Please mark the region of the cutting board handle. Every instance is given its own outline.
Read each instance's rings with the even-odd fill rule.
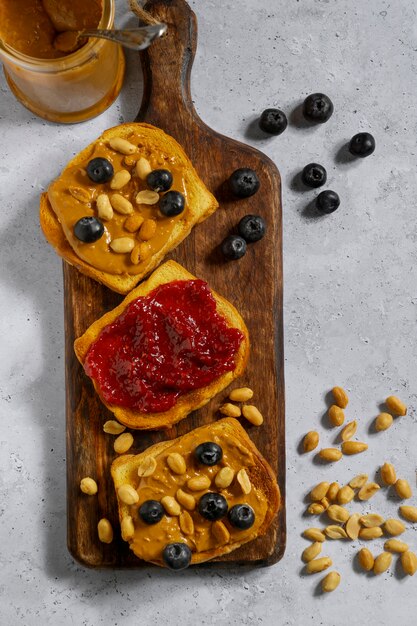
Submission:
[[[180,124],[187,124],[187,118],[196,116],[191,98],[190,83],[191,69],[195,54],[197,39],[197,21],[195,15],[185,0],[151,0],[143,7],[156,18],[168,25],[168,30],[165,36],[155,42],[146,50],[141,53],[141,60],[143,72],[144,89],[142,103],[136,121],[150,122],[167,130],[167,120],[169,127],[174,128]]]

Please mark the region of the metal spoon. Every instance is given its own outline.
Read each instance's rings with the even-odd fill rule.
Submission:
[[[92,30],[83,30],[78,33],[78,38],[87,37],[94,37],[107,39],[128,48],[135,50],[145,50],[155,39],[159,38],[167,32],[167,25],[163,23],[131,29],[115,30],[106,30],[102,29]]]

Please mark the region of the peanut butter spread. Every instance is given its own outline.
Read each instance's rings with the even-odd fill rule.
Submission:
[[[149,258],[160,251],[167,243],[178,221],[187,221],[187,192],[185,182],[185,166],[174,156],[164,153],[159,146],[154,145],[148,134],[146,139],[136,132],[127,137],[127,141],[136,147],[136,151],[128,155],[123,154],[110,147],[109,143],[97,141],[87,159],[74,166],[67,167],[59,178],[51,184],[48,190],[48,198],[67,239],[77,256],[99,270],[118,275],[126,274],[135,275],[143,272]],[[136,198],[139,191],[150,190],[145,181],[138,176],[136,162],[142,158],[149,164],[149,170],[166,169],[171,172],[173,179],[171,189],[180,192],[185,198],[185,208],[182,214],[175,217],[166,217],[159,212],[157,204],[145,204]],[[100,216],[97,205],[97,197],[105,195],[114,208],[110,219],[103,220],[105,230],[103,236],[94,243],[82,243],[74,234],[74,226],[79,219],[88,216]],[[114,173],[113,179],[106,183],[101,184],[92,182],[87,175],[86,168],[90,160],[97,157],[105,158],[113,165]],[[121,196],[132,204],[131,214],[121,213],[113,202],[114,195]],[[130,174],[129,180],[119,189],[112,188],[112,180],[124,170]],[[132,216],[147,224],[145,233],[145,225],[132,232],[131,226]],[[123,239],[123,247],[129,241],[127,249],[118,249],[113,241]],[[140,255],[135,257],[132,249],[142,243]]]
[[[193,553],[192,562],[199,562],[207,558],[198,558],[199,553],[209,552],[207,559],[216,556],[211,552],[220,547],[224,553],[228,545],[245,543],[256,537],[264,521],[268,508],[268,502],[263,492],[252,483],[251,478],[257,471],[255,459],[251,451],[240,441],[229,434],[217,434],[212,424],[191,432],[179,439],[154,457],[156,466],[152,474],[145,477],[138,477],[138,464],[131,464],[125,481],[136,489],[139,497],[138,503],[128,506],[122,504],[132,518],[134,525],[134,535],[129,541],[130,547],[139,558],[161,564],[163,549],[167,544],[177,542],[186,543]],[[226,498],[229,510],[234,505],[243,503],[251,506],[255,514],[254,524],[248,529],[244,530],[233,527],[226,516],[220,521],[226,530],[220,533],[212,526],[220,522],[212,522],[204,518],[198,511],[198,501],[205,492],[219,492]],[[151,499],[161,501],[166,495],[178,499],[178,489],[195,498],[195,509],[190,510],[181,505],[179,515],[166,515],[156,524],[148,525],[139,517],[138,510],[142,503]],[[223,451],[222,461],[212,467],[199,464],[194,456],[195,447],[207,441],[211,441],[220,445]],[[215,477],[223,467],[230,467],[235,472],[231,484],[225,488],[218,488],[215,483]],[[173,472],[166,459],[173,453],[181,455],[185,461],[185,472],[181,474]],[[187,484],[190,479],[203,476],[208,477],[211,485],[198,491],[189,488]],[[242,487],[239,474],[240,470],[246,470],[250,492]]]
[[[18,51],[34,58],[50,59],[64,56],[68,53],[60,49],[59,42],[62,33],[69,31],[97,28],[102,16],[102,0],[0,0],[0,38],[13,48]]]

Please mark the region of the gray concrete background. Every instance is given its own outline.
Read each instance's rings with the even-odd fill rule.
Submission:
[[[1,624],[201,624],[330,625],[367,624],[412,626],[415,622],[416,579],[404,578],[396,565],[378,578],[357,572],[351,561],[360,544],[327,541],[325,548],[343,579],[337,591],[324,597],[316,590],[321,576],[302,576],[301,550],[308,544],[299,534],[310,521],[303,518],[304,495],[314,483],[330,478],[345,483],[357,472],[373,473],[384,460],[391,460],[416,491],[416,329],[417,291],[416,151],[417,37],[415,3],[410,0],[265,0],[191,2],[199,19],[199,46],[193,74],[193,93],[199,114],[215,129],[262,149],[278,164],[283,181],[288,500],[288,546],[282,562],[270,568],[256,571],[192,570],[177,576],[156,569],[134,572],[92,572],[78,567],[66,552],[63,324],[61,263],[43,239],[38,226],[38,195],[71,157],[107,127],[134,118],[140,101],[140,77],[135,56],[130,54],[126,84],[118,101],[99,118],[77,126],[54,126],[34,117],[14,100],[1,77],[0,120],[1,258],[1,341],[0,568]],[[328,469],[297,453],[302,434],[317,427],[324,445],[330,445],[335,436],[323,418],[326,392],[335,384],[345,385],[351,397],[347,415],[359,421],[358,439],[369,442],[369,451]],[[290,114],[308,93],[324,90],[334,101],[335,112],[328,124],[312,129],[292,123],[280,138],[258,138],[251,123],[261,110],[275,104]],[[300,192],[293,179],[299,169],[314,159],[328,167],[329,185],[341,195],[341,208],[331,216],[317,219],[304,209],[316,192]],[[396,420],[390,431],[376,435],[368,429],[386,394],[398,393],[411,407],[407,417]],[[371,158],[347,163],[339,149],[354,133],[366,129],[376,136],[377,150]],[[350,510],[373,510],[395,518],[399,502],[382,491],[367,505],[350,506]],[[404,538],[417,550],[416,526],[407,530]],[[119,0],[120,23],[126,23],[125,1]],[[383,548],[380,540],[370,548],[376,553]]]

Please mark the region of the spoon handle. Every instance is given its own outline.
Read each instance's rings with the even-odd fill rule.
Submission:
[[[123,46],[135,50],[144,50],[156,39],[162,36],[167,30],[167,25],[162,23],[158,24],[152,25],[133,29],[113,30],[98,29],[96,30],[84,30],[79,33],[79,37],[93,37],[106,39],[122,45]]]

